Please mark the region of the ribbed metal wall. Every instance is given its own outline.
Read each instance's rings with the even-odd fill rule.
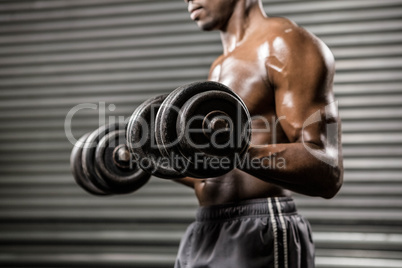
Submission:
[[[73,133],[76,138],[98,126],[99,111],[106,110],[106,122],[110,116],[127,118],[138,104],[150,97],[170,91],[182,84],[206,78],[210,63],[222,51],[218,33],[201,33],[189,19],[184,1],[179,0],[147,1],[97,0],[71,1],[0,1],[0,266],[43,267],[172,267],[180,237],[193,218],[196,205],[192,190],[165,180],[154,179],[140,191],[131,195],[101,198],[88,195],[75,184],[69,170],[69,154],[72,147],[65,135],[64,124],[68,111],[79,103],[95,103],[99,110],[81,109],[73,118]],[[300,211],[312,222],[317,249],[317,267],[402,267],[402,86],[402,1],[389,0],[311,1],[279,1],[263,1],[268,15],[289,17],[319,36],[330,46],[337,60],[335,90],[342,118],[345,165],[345,183],[339,195],[334,200],[296,196]]]

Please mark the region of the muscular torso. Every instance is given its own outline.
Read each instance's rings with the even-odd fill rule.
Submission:
[[[270,84],[266,62],[267,57],[275,57],[274,51],[269,52],[269,46],[266,41],[266,37],[260,39],[258,37],[247,41],[237,47],[229,54],[220,56],[212,65],[209,76],[209,80],[223,83],[239,95],[244,101],[249,111],[252,118],[252,145],[259,145],[277,143],[288,143],[289,141],[277,120],[274,88]],[[224,176],[194,181],[194,186],[200,205],[209,205],[226,203],[255,198],[260,198],[272,196],[284,196],[289,194],[289,192],[280,187],[252,176],[238,169],[235,169]]]

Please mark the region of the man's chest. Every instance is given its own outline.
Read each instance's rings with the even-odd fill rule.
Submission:
[[[232,55],[228,57],[221,57],[215,62],[211,68],[209,76],[209,80],[219,82],[226,85],[239,95],[245,102],[249,110],[251,115],[263,115],[271,112],[274,108],[274,92],[268,81],[264,59],[259,59],[253,55],[243,56],[245,55]]]

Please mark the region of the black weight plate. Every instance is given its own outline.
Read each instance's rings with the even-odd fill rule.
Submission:
[[[100,139],[95,154],[95,167],[98,175],[108,186],[111,191],[112,192],[117,194],[130,193],[135,191],[144,185],[150,178],[150,174],[144,171],[134,162],[126,145],[125,130],[118,130],[110,132]],[[124,157],[121,160],[118,156],[120,151]]]
[[[237,99],[232,95],[222,91],[215,91],[213,90],[197,94],[189,99],[181,108],[177,122],[176,128],[179,139],[179,148],[181,155],[188,160],[187,170],[179,170],[187,176],[194,176],[204,178],[223,175],[228,172],[241,162],[245,153],[251,138],[250,123],[251,120],[248,113]],[[205,118],[212,113],[217,114],[219,118],[224,119],[228,123],[226,127],[210,135],[206,135],[211,129],[204,129]],[[219,137],[222,133],[226,134],[220,140]]]
[[[132,115],[127,126],[126,132],[127,144],[138,164],[142,169],[155,176],[160,178],[171,179],[176,179],[184,176],[178,172],[171,166],[169,161],[163,161],[165,160],[170,160],[162,155],[155,140],[155,118],[161,104],[167,95],[162,95],[150,99],[139,105]]]
[[[100,139],[102,138],[111,131],[125,128],[124,124],[114,123],[106,125],[100,127],[89,135],[86,141],[87,147],[83,148],[82,155],[82,162],[83,172],[88,179],[98,188],[105,192],[110,193],[110,188],[97,173],[95,169],[95,156],[96,148],[98,144]]]
[[[89,193],[95,195],[107,195],[107,193],[97,188],[89,179],[89,178],[84,175],[82,167],[82,154],[83,148],[85,145],[85,141],[88,137],[90,133],[87,133],[80,138],[74,146],[71,153],[70,158],[70,165],[71,171],[76,182],[79,186]]]
[[[205,81],[203,82],[195,82],[179,87],[169,94],[163,102],[156,116],[155,129],[155,133],[156,141],[160,149],[163,156],[168,157],[174,155],[180,156],[181,155],[179,147],[179,143],[176,128],[178,118],[178,114],[183,105],[192,97],[200,93],[213,90],[225,92],[230,94],[237,98],[238,100],[244,108],[249,117],[248,111],[244,103],[239,96],[223,84],[210,81]]]
[[[184,104],[188,100],[195,95],[210,90],[214,90],[226,92],[236,97],[242,105],[246,108],[245,104],[237,94],[221,83],[209,81],[204,81],[202,82],[196,82],[181,86],[176,89],[168,95],[161,105],[156,117],[155,124],[155,136],[157,144],[160,146],[162,155],[169,157],[171,153],[171,151],[176,152],[176,147],[178,143],[176,128],[178,112]]]

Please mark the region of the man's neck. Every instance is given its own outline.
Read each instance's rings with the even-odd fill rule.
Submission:
[[[254,31],[266,17],[265,13],[262,8],[259,1],[252,1],[247,0],[243,1],[238,1],[235,9],[231,17],[228,22],[223,29],[220,30],[221,39],[225,55],[231,52],[246,39],[249,33]]]

